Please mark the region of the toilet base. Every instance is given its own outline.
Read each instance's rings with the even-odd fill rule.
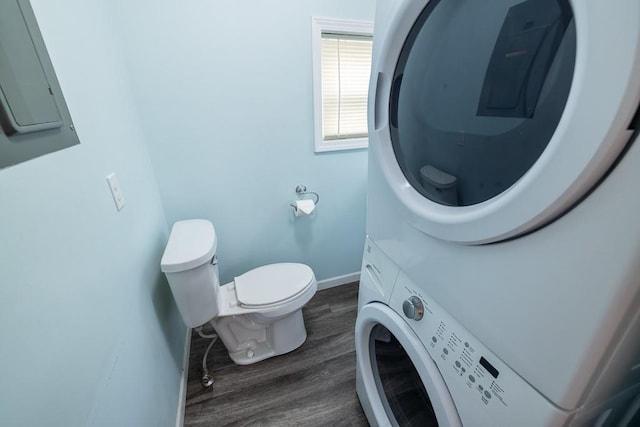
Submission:
[[[239,365],[246,365],[258,362],[271,357],[291,352],[303,344],[307,336],[301,308],[292,313],[277,317],[269,317],[268,313],[264,314],[256,313],[222,317],[213,319],[210,321],[228,351],[233,362]]]

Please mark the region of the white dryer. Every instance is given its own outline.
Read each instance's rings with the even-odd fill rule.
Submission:
[[[640,181],[640,143],[635,141],[640,125],[640,2],[632,0],[601,1],[597,0],[379,0],[369,101],[369,171],[367,232],[372,242],[396,265],[408,289],[436,308],[487,356],[482,356],[501,372],[512,372],[563,416],[540,420],[536,425],[614,423],[620,403],[629,401],[640,381],[640,200],[635,187]],[[421,342],[431,338],[418,321],[405,320]],[[384,303],[400,316],[392,297]]]

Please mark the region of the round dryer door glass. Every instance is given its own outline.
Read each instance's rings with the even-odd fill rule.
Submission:
[[[563,113],[572,82],[576,52],[576,34],[572,10],[568,0],[485,0],[481,1],[431,0],[418,18],[404,44],[395,71],[390,102],[390,126],[392,145],[400,168],[411,185],[422,195],[439,204],[451,206],[467,206],[485,201],[503,192],[519,180],[538,159],[551,139]]]
[[[385,409],[390,420],[395,420],[399,426],[409,426],[432,427],[438,426],[436,415],[423,383],[409,356],[395,336],[385,327],[378,324],[372,329],[370,339],[370,352],[372,360],[372,366],[376,368],[376,382],[380,396],[384,403]]]

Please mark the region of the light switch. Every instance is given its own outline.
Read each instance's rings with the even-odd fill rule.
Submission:
[[[125,203],[124,197],[119,183],[115,173],[111,173],[106,177],[116,208],[120,211],[124,207]]]

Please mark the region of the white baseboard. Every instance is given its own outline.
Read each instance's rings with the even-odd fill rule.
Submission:
[[[187,328],[184,351],[183,361],[183,365],[180,382],[180,386],[178,398],[178,403],[176,419],[176,427],[183,427],[184,423],[185,409],[186,401],[189,366],[190,347],[192,334],[190,328]]]
[[[360,270],[349,274],[338,276],[331,278],[318,281],[318,290],[322,290],[354,282],[359,281],[360,277]]]

